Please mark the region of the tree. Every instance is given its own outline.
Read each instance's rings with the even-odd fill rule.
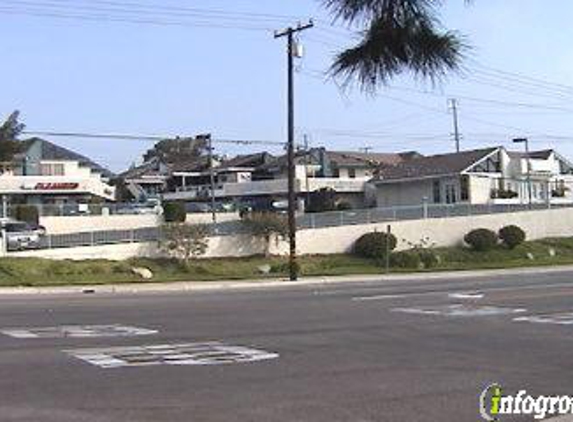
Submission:
[[[153,148],[147,151],[144,155],[144,161],[147,162],[154,158],[158,158],[167,162],[174,162],[186,160],[194,160],[205,155],[207,151],[208,145],[206,139],[203,137],[189,138],[181,138],[177,137],[177,138],[163,140],[155,144]]]
[[[284,240],[288,235],[288,220],[282,215],[270,212],[255,212],[247,215],[242,220],[248,231],[255,237],[263,239],[265,243],[265,255],[267,258],[270,254],[270,243],[273,237],[278,245],[279,240]]]
[[[183,223],[167,223],[162,226],[162,238],[160,246],[162,250],[166,252],[171,256],[183,260],[186,266],[188,266],[192,258],[196,258],[206,253],[208,247],[209,237],[209,226],[200,224],[196,225],[190,225]]]
[[[331,11],[336,19],[342,20],[349,25],[359,25],[365,27],[361,35],[361,39],[357,45],[338,54],[331,68],[331,74],[345,78],[346,85],[355,78],[363,89],[371,91],[384,84],[394,77],[406,71],[410,71],[417,77],[434,81],[443,77],[449,72],[458,69],[466,47],[460,35],[455,32],[441,29],[436,10],[443,2],[439,0],[322,0],[323,4]]]
[[[24,129],[25,125],[18,122],[19,115],[19,111],[14,111],[0,127],[0,162],[10,162],[13,160],[14,156],[19,150],[19,143],[17,139]]]

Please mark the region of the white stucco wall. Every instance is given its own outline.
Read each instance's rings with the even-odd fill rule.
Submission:
[[[48,234],[61,234],[110,230],[127,230],[139,228],[153,227],[158,225],[161,217],[152,214],[148,215],[119,215],[97,216],[75,216],[53,217],[40,217],[40,223],[47,228]]]
[[[427,198],[429,203],[433,203],[433,180],[416,180],[415,182],[411,182],[390,184],[379,184],[377,187],[377,206],[382,208],[386,207],[419,205],[423,204],[424,198],[425,196]]]
[[[573,237],[573,209],[554,209],[541,211],[532,211],[465,217],[402,221],[389,223],[393,232],[399,240],[398,249],[404,249],[408,247],[407,241],[416,243],[426,237],[437,246],[454,246],[460,244],[465,234],[474,228],[488,228],[496,231],[509,224],[516,224],[524,229],[531,240],[550,237]],[[388,223],[337,227],[298,231],[298,250],[300,254],[336,254],[350,252],[354,243],[361,235],[374,231],[385,231]],[[112,259],[119,260],[137,256],[157,256],[156,242],[147,244],[129,244],[22,252],[9,254],[12,256],[32,256],[53,259]],[[205,257],[242,257],[264,253],[264,243],[247,235],[239,236],[224,236],[212,238],[209,244],[209,249]],[[273,254],[286,254],[288,249],[285,241],[277,247],[273,242],[270,249]]]
[[[128,230],[140,228],[154,227],[162,223],[162,217],[151,214],[146,214],[142,215],[119,215],[97,216],[90,215],[82,216],[46,217],[40,217],[40,223],[47,228],[48,234],[64,234],[82,232],[102,231],[109,230]],[[192,213],[187,215],[187,224],[195,224],[212,223],[212,218],[211,213]],[[234,221],[240,219],[239,213],[217,213],[217,222]]]

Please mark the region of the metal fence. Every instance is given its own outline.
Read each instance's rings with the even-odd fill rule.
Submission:
[[[47,235],[42,238],[40,248],[44,249],[59,248],[67,248],[85,246],[93,246],[117,244],[128,243],[136,243],[154,241],[158,241],[160,237],[160,229],[157,227],[149,227],[129,230],[100,231]]]
[[[530,205],[526,204],[487,204],[483,205],[461,204],[419,204],[421,205],[341,211],[303,215],[298,218],[298,227],[306,229],[352,225],[380,223],[394,221],[434,218],[460,217],[465,216],[537,210],[545,210],[549,208],[568,207],[573,207],[573,204],[559,205],[535,204]]]
[[[548,205],[542,204],[536,204],[532,206],[519,204],[510,204],[472,205],[466,204],[438,205],[428,204],[426,205],[385,208],[377,208],[301,215],[297,219],[297,225],[299,229],[314,229],[331,227],[357,225],[409,220],[456,217],[478,215],[548,209]],[[45,235],[42,239],[40,248],[44,249],[55,248],[67,248],[83,246],[91,246],[160,241],[161,231],[159,227],[148,227],[130,230],[97,231],[66,234]],[[247,233],[247,229],[241,221],[229,221],[209,225],[212,234],[218,236],[227,236]],[[573,207],[572,205],[552,205],[553,208]]]
[[[101,204],[41,204],[33,205],[38,211],[38,215],[42,217],[79,216],[123,215],[161,214],[160,207],[148,204],[126,203],[103,203]],[[21,205],[11,204],[6,207],[6,214],[12,216],[17,216]],[[25,205],[26,208],[31,205]]]

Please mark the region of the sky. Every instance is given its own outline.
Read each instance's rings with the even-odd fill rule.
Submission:
[[[189,136],[212,132],[214,139],[284,141],[286,137],[286,60],[285,39],[274,39],[272,32],[312,17],[317,26],[299,35],[306,55],[296,63],[296,141],[308,140],[311,146],[342,150],[357,150],[368,147],[377,152],[416,150],[425,154],[453,152],[452,115],[448,108],[448,98],[457,98],[463,150],[500,145],[512,148],[511,138],[529,136],[532,149],[553,148],[573,159],[573,93],[572,4],[571,0],[552,0],[550,8],[543,0],[476,0],[469,5],[462,0],[448,0],[440,10],[443,26],[461,33],[469,45],[462,73],[452,75],[437,85],[415,80],[410,74],[404,74],[371,96],[356,88],[345,90],[326,73],[336,53],[353,44],[357,36],[340,22],[334,22],[319,0],[275,1],[243,0],[0,0],[0,44],[2,92],[0,96],[0,120],[18,108],[29,131],[108,133],[167,136]],[[141,154],[152,145],[151,141],[45,137],[57,143],[81,153],[118,172],[141,159]],[[216,144],[216,153],[224,155],[242,154],[263,150],[281,154],[281,146],[236,145]]]

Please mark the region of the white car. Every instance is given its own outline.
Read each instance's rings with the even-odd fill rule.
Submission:
[[[45,234],[46,230],[43,226],[33,225],[13,219],[0,219],[0,227],[1,233],[6,233],[6,243],[8,251],[13,251],[31,249],[36,249],[40,248],[42,238]]]

